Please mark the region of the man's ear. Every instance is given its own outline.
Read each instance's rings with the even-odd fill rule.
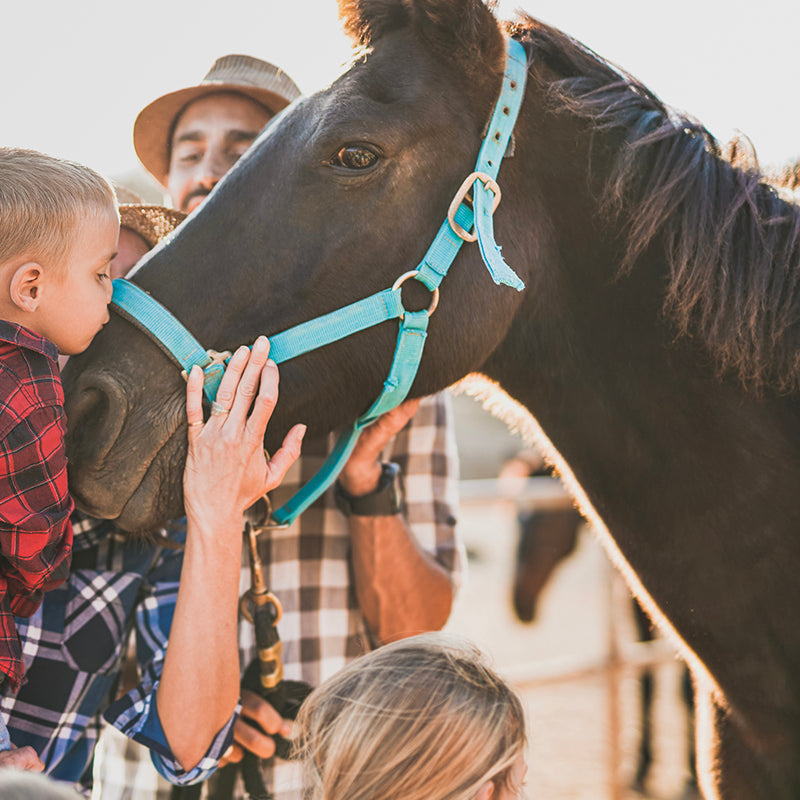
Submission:
[[[41,299],[44,271],[41,265],[36,262],[26,262],[15,270],[11,279],[9,290],[12,302],[23,311],[34,312],[37,308]]]
[[[479,790],[478,794],[476,796],[476,800],[491,800],[494,796],[495,785],[492,780],[488,780],[483,784]]]

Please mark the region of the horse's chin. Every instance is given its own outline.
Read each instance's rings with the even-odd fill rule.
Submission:
[[[142,481],[124,505],[119,515],[115,519],[115,524],[122,530],[131,534],[146,534],[165,524],[168,520],[183,516],[182,501],[174,497],[174,492],[169,492],[164,496],[164,484],[159,471],[153,469],[151,465]]]
[[[146,534],[165,524],[168,520],[183,516],[182,483],[184,449],[181,445],[185,431],[180,430],[175,432],[156,453],[138,483],[132,486],[126,485],[109,486],[106,481],[101,492],[73,491],[76,505],[81,511],[93,517],[113,520],[119,529],[132,534]]]

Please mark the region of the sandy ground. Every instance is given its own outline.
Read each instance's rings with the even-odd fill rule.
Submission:
[[[638,681],[634,670],[624,671],[616,685],[617,701],[613,703],[614,687],[607,674],[596,672],[572,682],[559,682],[553,676],[563,668],[602,662],[608,652],[612,618],[616,643],[623,649],[635,639],[630,612],[630,594],[607,560],[604,551],[587,525],[574,552],[559,568],[543,593],[536,622],[527,626],[516,619],[510,599],[516,538],[516,510],[512,502],[476,503],[463,501],[460,516],[461,530],[470,553],[469,576],[458,598],[448,629],[473,639],[490,653],[498,669],[515,681],[524,700],[528,716],[530,746],[527,797],[552,800],[627,800],[643,796],[627,790],[634,772],[639,723]],[[680,697],[681,666],[666,645],[666,661],[657,668],[654,737],[655,760],[648,785],[648,800],[672,800],[681,796],[687,774],[687,719]],[[456,398],[457,427],[464,478],[486,478],[522,444],[496,420],[490,418],[468,397]],[[619,714],[619,736],[613,736],[613,713]],[[534,676],[547,676],[545,685],[535,685]]]

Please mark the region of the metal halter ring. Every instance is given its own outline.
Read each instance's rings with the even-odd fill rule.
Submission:
[[[463,182],[453,199],[448,209],[447,218],[453,232],[463,240],[469,242],[477,242],[477,233],[471,233],[465,230],[460,224],[455,221],[455,216],[460,206],[465,199],[468,192],[472,187],[476,180],[480,180],[486,188],[494,192],[494,199],[492,209],[493,214],[501,199],[501,191],[499,186],[493,178],[485,173],[477,171],[470,174]]]
[[[419,270],[412,270],[403,274],[397,278],[392,287],[392,291],[397,289],[406,281],[412,278],[416,278],[419,274]],[[437,308],[439,300],[439,288],[435,287],[432,291],[431,303],[427,309],[427,316],[430,317]]]

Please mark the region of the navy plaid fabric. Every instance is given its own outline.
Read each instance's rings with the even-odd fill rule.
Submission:
[[[234,715],[222,729],[199,766],[186,774],[171,755],[155,710],[155,696],[176,601],[183,551],[121,536],[109,522],[86,519],[76,513],[73,567],[68,583],[46,595],[40,610],[28,620],[17,620],[28,679],[18,692],[2,699],[2,708],[14,745],[31,745],[46,764],[46,771],[55,779],[78,785],[87,794],[91,786],[93,752],[102,724],[101,714],[130,737],[148,746],[159,771],[174,783],[191,783],[207,777],[231,742]],[[141,684],[115,702],[126,643],[135,627]],[[186,539],[182,526],[177,525],[166,535],[179,545]]]
[[[0,319],[0,552],[2,559],[0,570],[0,672],[6,675],[15,689],[24,675],[20,644],[13,615],[30,616],[40,604],[43,593],[66,580],[72,541],[69,519],[72,503],[67,488],[63,394],[57,363],[56,345],[20,326]]]

